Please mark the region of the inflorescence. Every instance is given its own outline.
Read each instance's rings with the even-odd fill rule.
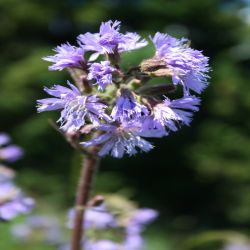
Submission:
[[[142,48],[149,45],[147,40],[143,39],[136,33],[127,32],[124,34],[120,32],[120,21],[108,21],[101,24],[99,33],[87,33],[77,36],[78,48],[67,43],[59,46],[54,50],[56,54],[42,59],[53,63],[49,70],[60,70],[67,69],[74,80],[74,85],[68,81],[67,87],[59,85],[43,89],[53,97],[38,100],[38,112],[57,110],[61,110],[61,115],[59,121],[61,130],[67,135],[78,135],[80,145],[86,149],[95,145],[99,148],[99,156],[110,154],[114,157],[121,158],[124,154],[133,155],[140,151],[148,152],[154,146],[144,138],[162,137],[176,131],[183,125],[189,125],[192,119],[193,113],[199,110],[200,98],[194,95],[199,94],[207,87],[209,75],[208,57],[204,56],[201,51],[190,48],[188,40],[183,38],[179,40],[169,35],[157,32],[153,37],[149,37],[155,48],[155,53],[153,57],[142,61],[138,66],[134,66],[126,71],[121,67],[122,53]],[[177,99],[171,98],[172,92],[182,93]],[[164,82],[160,84],[155,84],[151,81],[156,78]]]
[[[4,165],[0,164],[0,220],[7,221],[12,219],[21,214],[26,214],[30,212],[34,206],[34,200],[31,198],[24,196],[24,195],[20,188],[17,187],[13,179],[15,175],[14,171]],[[10,141],[10,137],[5,133],[0,133],[0,161],[4,161],[13,162],[19,159],[23,154],[23,150],[19,146],[13,145],[9,145]]]
[[[107,203],[105,202],[97,206],[87,208],[85,212],[85,220],[83,226],[87,231],[87,233],[82,242],[82,247],[86,250],[139,250],[144,249],[145,244],[142,235],[147,225],[153,222],[158,216],[158,212],[155,210],[147,208],[142,208],[138,209],[133,202],[127,200],[115,195],[113,196],[108,196]],[[74,209],[70,209],[69,213],[67,225],[71,230],[73,226],[74,214],[75,214]],[[58,249],[60,250],[70,250],[69,246],[65,245]],[[113,200],[113,204],[109,202]]]

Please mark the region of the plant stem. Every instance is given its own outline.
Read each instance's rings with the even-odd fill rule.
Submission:
[[[71,241],[71,250],[79,250],[83,249],[81,243],[82,240],[84,236],[84,226],[83,228],[85,209],[86,208],[89,198],[92,184],[95,171],[99,163],[99,158],[97,155],[97,149],[98,148],[94,147],[89,151],[89,154],[85,155],[84,158],[82,166],[81,171],[78,188],[76,198],[75,213],[73,229]]]

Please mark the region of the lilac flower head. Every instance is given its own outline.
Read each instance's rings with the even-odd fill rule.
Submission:
[[[92,228],[102,229],[116,227],[117,225],[117,223],[115,217],[110,213],[109,213],[104,205],[100,205],[102,206],[94,207],[90,208],[86,210],[85,215],[84,227],[87,229]],[[72,208],[69,212],[69,216],[68,227],[72,228],[73,226],[73,222],[75,214],[75,212]]]
[[[4,133],[0,133],[0,146],[8,144],[10,141],[10,136],[8,134]]]
[[[156,49],[156,56],[159,57],[163,57],[172,50],[174,50],[174,48],[179,49],[186,46],[185,45],[186,41],[187,43],[187,39],[183,38],[179,40],[179,39],[173,37],[167,34],[162,34],[164,33],[157,32],[153,38],[151,36],[150,38],[152,41]]]
[[[7,201],[11,200],[20,194],[21,191],[15,186],[13,182],[9,181],[10,182],[4,182],[0,183],[1,186],[0,191],[0,199],[2,205],[5,202],[9,202]]]
[[[131,236],[127,236],[124,242],[120,243],[115,242],[110,240],[104,240],[106,239],[95,241],[87,240],[86,239],[82,245],[84,248],[84,250],[142,250],[143,244],[144,243],[142,237],[139,235],[133,235],[135,236],[129,235]],[[70,246],[68,245],[63,245],[57,250],[70,250]]]
[[[85,119],[88,118],[94,125],[98,125],[101,122],[98,120],[103,119],[109,121],[109,117],[105,113],[106,105],[100,102],[98,97],[94,95],[88,96],[81,95],[80,91],[73,85],[68,81],[69,88],[64,87],[60,85],[55,85],[52,89],[45,88],[44,90],[49,94],[53,96],[53,98],[50,98],[38,100],[38,112],[49,111],[53,110],[62,109],[61,114],[59,121],[63,130],[68,132],[77,130],[85,124]]]
[[[34,200],[30,198],[22,197],[18,197],[18,198],[5,203],[5,204],[0,205],[0,218],[4,220],[10,220],[21,214],[26,214],[30,213],[34,206]]]
[[[156,58],[158,58],[165,61],[166,65],[172,72],[173,76],[172,76],[174,84],[183,84],[185,94],[189,95],[189,88],[197,93],[201,93],[203,89],[207,87],[208,83],[207,84],[208,77],[207,73],[209,72],[208,62],[208,58],[203,55],[201,51],[195,50],[188,47],[186,38],[179,40],[168,35],[157,32],[153,38],[150,38],[153,42],[156,49]]]
[[[137,223],[135,224],[145,225],[150,223],[155,220],[158,216],[158,212],[156,210],[147,208],[145,208],[137,210],[135,214],[133,215],[131,219],[131,223]]]
[[[22,192],[17,188],[16,189],[15,185],[11,182],[0,183],[0,219],[6,220],[10,220],[20,214],[25,214],[29,213],[34,206],[34,202],[33,199],[29,198],[23,196]]]
[[[24,223],[16,224],[11,228],[11,231],[14,237],[18,240],[24,241],[29,240],[35,237],[39,234],[39,238],[44,241],[50,244],[60,244],[64,242],[62,232],[60,229],[58,219],[52,216],[37,215],[33,215],[35,216],[28,216]]]
[[[23,156],[23,152],[22,148],[16,145],[11,145],[1,148],[0,149],[0,159],[6,161],[10,162],[14,162],[19,159]]]
[[[128,121],[133,119],[135,120],[140,117],[144,115],[148,115],[149,112],[146,106],[143,105],[136,101],[135,97],[130,91],[126,89],[122,89],[121,92],[120,96],[118,96],[116,100],[116,104],[113,109],[111,115],[112,118],[117,121]]]
[[[129,201],[127,201],[122,198],[122,202],[116,195],[114,200],[112,196],[107,198],[106,202],[96,207],[88,207],[85,211],[85,217],[86,221],[83,225],[85,229],[85,237],[81,243],[82,247],[86,250],[142,250],[144,246],[143,238],[141,234],[147,224],[151,223],[158,215],[158,211],[148,208],[138,209]],[[75,210],[71,209],[68,215],[68,224],[69,228],[73,229],[73,222],[75,214]],[[71,248],[67,245],[65,245],[60,248],[60,250],[67,250]],[[109,238],[107,240],[106,238],[108,231]],[[124,209],[120,209],[122,203]],[[111,236],[114,241],[110,240]]]
[[[99,156],[105,156],[110,152],[112,156],[118,158],[122,158],[124,154],[128,154],[130,156],[135,155],[138,151],[137,147],[142,151],[146,152],[150,151],[153,147],[150,143],[139,136],[140,132],[140,128],[135,124],[123,123],[117,126],[113,125],[100,125],[98,128],[99,130],[104,132],[103,134],[86,142],[82,142],[81,144],[87,147],[95,145],[103,145],[99,152]]]
[[[85,51],[92,51],[96,52],[90,56],[90,61],[94,61],[99,55],[104,54],[109,54],[120,53],[126,51],[137,49],[143,47],[147,45],[147,43],[144,39],[140,41],[140,36],[135,33],[129,33],[123,34],[119,32],[120,26],[120,21],[109,21],[107,22],[103,22],[100,27],[99,33],[93,33],[95,34],[87,33],[78,36],[78,40],[80,45],[82,46]]]
[[[193,115],[191,111],[197,111],[200,109],[197,107],[200,103],[200,99],[196,97],[192,96],[187,96],[179,99],[171,100],[167,98],[161,103],[158,104],[153,107],[153,117],[151,117],[151,120],[152,124],[161,124],[162,126],[166,126],[169,130],[176,131],[178,128],[175,123],[180,124],[189,125],[192,119],[192,115]]]
[[[0,160],[11,162],[13,162],[19,159],[23,156],[23,152],[22,148],[16,145],[10,144],[12,145],[8,145],[11,139],[10,138],[6,133],[0,133]]]
[[[92,242],[91,241],[86,243],[84,247],[84,249],[89,250],[115,250],[122,249],[120,244],[114,242],[109,240],[98,240],[100,241]]]
[[[142,118],[141,121],[141,130],[140,135],[146,137],[156,138],[160,138],[166,136],[168,136],[168,133],[165,128],[163,124],[157,120],[156,121],[152,115],[148,115],[148,116]]]
[[[14,177],[15,176],[15,172],[11,169],[0,165],[0,181],[1,185],[2,183],[11,181]]]
[[[31,198],[25,197],[19,188],[17,188],[13,181],[15,173],[10,169],[6,167],[0,165],[0,220],[9,220],[15,217],[20,214],[25,214],[29,212],[33,208],[34,202]],[[2,142],[4,142],[0,146],[5,145],[0,148],[0,160],[12,162],[20,158],[23,154],[23,150],[19,147],[15,145],[9,145],[5,146],[10,140],[9,136],[4,136]]]
[[[57,53],[53,56],[47,56],[42,59],[53,63],[55,63],[51,66],[49,66],[49,70],[62,70],[66,68],[82,68],[86,63],[84,57],[84,50],[81,48],[75,47],[71,45],[68,43],[64,44],[60,45],[62,46],[58,46],[53,50]]]
[[[34,215],[26,218],[26,224],[30,226],[30,227],[34,229],[45,228],[50,228],[59,226],[59,223],[56,217],[51,216],[39,215]]]
[[[114,67],[110,66],[110,61],[102,61],[99,63],[93,63],[89,68],[88,80],[95,80],[98,85],[98,89],[103,91],[106,87],[107,85],[112,84],[112,73],[116,71],[116,70]]]
[[[158,217],[158,213],[156,210],[150,209],[140,209],[135,212],[135,213],[130,219],[129,223],[127,227],[127,234],[131,235],[135,235],[140,233],[144,230],[145,226],[153,221]]]
[[[69,244],[65,244],[61,246],[56,250],[70,250],[71,246]]]
[[[144,247],[144,242],[142,236],[139,234],[128,234],[123,244],[124,244],[124,246],[123,250],[142,250],[143,245]]]
[[[148,42],[144,39],[143,38],[140,42],[141,36],[134,32],[127,32],[123,37],[123,44],[122,42],[118,48],[119,53],[120,52],[129,51],[137,49],[139,49],[148,45]]]
[[[14,224],[11,229],[11,233],[16,240],[20,241],[24,241],[32,234],[32,230],[28,225],[24,224]]]

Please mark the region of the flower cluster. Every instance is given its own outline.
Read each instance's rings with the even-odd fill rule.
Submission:
[[[114,54],[141,48],[147,45],[147,40],[140,40],[140,36],[138,34],[129,32],[123,34],[119,32],[120,26],[120,22],[118,21],[113,22],[109,21],[107,22],[103,22],[100,27],[99,33],[93,33],[95,34],[90,33],[82,34],[78,36],[78,41],[81,47],[85,50],[95,52],[90,56],[90,61],[93,61],[97,59],[99,55]]]
[[[53,97],[45,99],[38,100],[38,112],[57,110],[61,110],[60,127],[66,134],[79,133],[87,137],[77,142],[86,148],[93,146],[99,147],[99,156],[110,154],[115,157],[120,158],[127,154],[131,156],[140,151],[147,152],[153,148],[152,144],[144,139],[150,137],[164,137],[177,130],[183,125],[190,125],[193,113],[199,110],[200,98],[194,95],[200,93],[207,87],[209,76],[208,57],[204,56],[201,51],[191,49],[188,42],[185,38],[179,39],[158,32],[150,39],[155,48],[155,53],[152,58],[142,61],[140,65],[126,71],[121,67],[122,53],[142,48],[149,44],[136,33],[120,33],[120,21],[102,22],[99,33],[88,33],[79,35],[77,39],[79,48],[66,44],[56,47],[54,56],[45,57],[44,59],[54,63],[49,69],[54,70],[67,69],[75,81],[75,86],[68,81],[68,87],[57,85],[51,88],[45,88],[46,92]],[[166,83],[156,85],[151,83],[151,79],[166,77]],[[171,98],[171,92],[175,90],[181,85],[181,95],[176,99]],[[92,129],[84,129],[87,127]]]
[[[27,242],[36,239],[52,245],[59,245],[64,243],[64,236],[59,223],[58,219],[52,216],[38,215],[31,215],[33,216],[28,216],[23,223],[14,224],[11,228],[11,232],[15,239],[21,242]]]
[[[10,141],[10,138],[8,134],[4,133],[0,133],[0,160],[2,161],[13,162],[17,160],[22,157],[23,153],[23,151],[19,146],[11,144],[12,145],[9,145]]]
[[[157,32],[153,38],[151,39],[156,49],[155,59],[161,61],[165,62],[166,66],[169,68],[172,73],[172,79],[174,84],[181,84],[183,87],[185,95],[189,95],[189,91],[190,89],[197,93],[201,93],[204,88],[206,88],[207,84],[208,75],[207,74],[209,70],[208,63],[208,58],[202,55],[201,51],[195,50],[189,47],[186,39],[179,40],[168,35]]]
[[[146,208],[142,209],[137,209],[133,208],[127,213],[122,212],[116,213],[107,208],[106,204],[101,204],[100,206],[88,208],[85,215],[85,221],[83,226],[87,229],[87,235],[83,241],[83,246],[85,250],[119,250],[117,249],[126,250],[139,250],[144,249],[144,242],[141,234],[144,230],[146,225],[154,221],[158,215],[158,214],[155,210]],[[74,217],[74,210],[72,209],[69,213],[68,227],[72,229],[72,224]],[[64,250],[70,249],[66,246],[64,246],[59,249]],[[110,239],[105,239],[108,235]],[[110,237],[111,234],[114,237]],[[93,240],[93,235],[95,236]]]
[[[33,199],[24,196],[22,192],[16,185],[13,180],[14,176],[14,171],[0,164],[0,220],[10,220],[20,214],[25,214],[29,212],[33,208],[34,204]],[[17,146],[13,145],[6,146],[10,141],[10,137],[4,133],[0,133],[0,160],[10,161],[12,162],[20,158],[23,152],[21,148]]]

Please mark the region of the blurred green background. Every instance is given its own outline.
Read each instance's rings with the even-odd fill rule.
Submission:
[[[36,114],[36,100],[45,97],[43,85],[64,84],[69,77],[65,72],[48,72],[48,63],[40,58],[52,54],[52,48],[67,41],[76,45],[76,36],[81,33],[97,31],[101,22],[109,19],[122,21],[122,30],[138,31],[145,36],[160,31],[179,37],[188,37],[192,42],[192,47],[201,50],[211,58],[211,84],[202,95],[201,111],[197,113],[191,126],[186,127],[164,139],[154,141],[155,148],[152,152],[118,160],[107,157],[102,161],[96,181],[96,192],[119,192],[138,202],[141,207],[150,207],[160,211],[160,218],[147,230],[146,235],[150,250],[187,249],[220,249],[217,245],[219,236],[215,233],[230,230],[250,236],[250,117],[250,1],[183,0],[106,0],[102,1],[66,0],[0,0],[0,113],[1,117],[0,130],[11,134],[15,143],[23,147],[25,151],[25,157],[13,166],[18,172],[17,181],[33,196],[38,199],[37,210],[62,213],[72,205],[78,172],[80,158],[48,123],[48,119],[58,120],[58,112],[52,113]],[[8,234],[8,225],[0,224],[0,235],[6,235],[6,240],[0,241],[0,249],[7,250],[15,249]],[[143,53],[137,52],[126,55],[127,62],[137,62]],[[215,236],[208,237],[209,232]],[[46,249],[40,246],[35,249]]]

